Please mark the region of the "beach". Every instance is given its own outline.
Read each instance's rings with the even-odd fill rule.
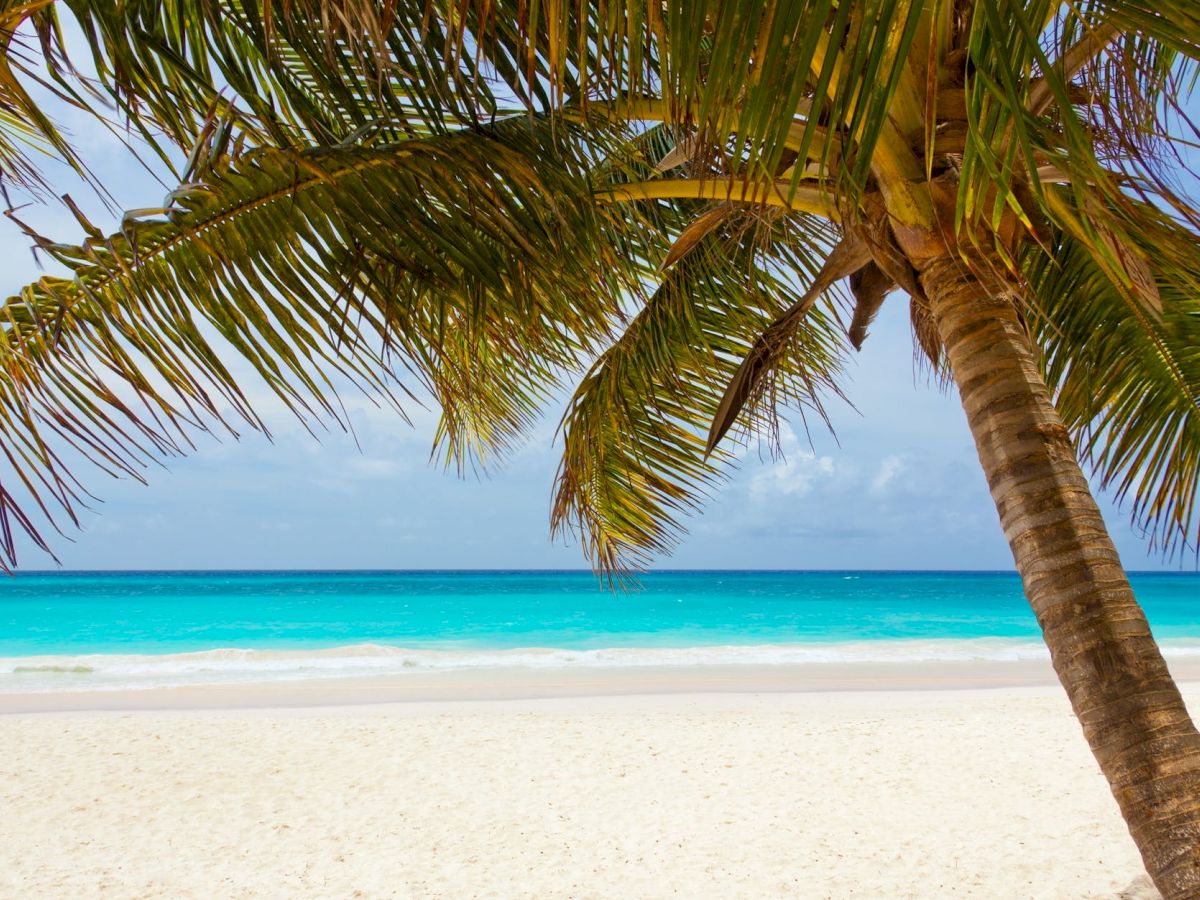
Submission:
[[[1049,665],[1033,662],[994,668],[911,663],[901,671],[770,667],[736,670],[442,673],[407,682],[396,679],[0,697],[0,897],[932,897],[1115,898],[1139,880],[1143,868]],[[1175,668],[1194,709],[1200,697],[1191,661]]]

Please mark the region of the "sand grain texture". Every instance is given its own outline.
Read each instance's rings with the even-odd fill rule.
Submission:
[[[994,690],[613,697],[279,710],[0,715],[0,897],[721,897],[859,897],[1114,898],[1141,874],[1139,859],[1061,693],[1050,687]]]

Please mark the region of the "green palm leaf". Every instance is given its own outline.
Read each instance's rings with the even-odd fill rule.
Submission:
[[[618,252],[621,221],[596,211],[586,169],[570,130],[521,120],[478,132],[375,148],[345,147],[300,152],[262,149],[214,164],[202,180],[175,191],[168,207],[149,217],[127,216],[123,233],[70,246],[39,239],[40,247],[74,272],[71,279],[45,277],[6,302],[0,404],[16,449],[12,461],[25,487],[39,503],[72,514],[82,495],[50,448],[57,436],[111,470],[132,473],[154,452],[178,448],[160,435],[230,414],[260,426],[239,385],[222,362],[222,344],[249,361],[271,389],[301,416],[341,421],[332,382],[336,376],[396,403],[396,366],[408,367],[432,391],[446,413],[443,435],[454,455],[507,444],[548,396],[561,372],[606,341],[622,295],[640,278],[640,267]],[[125,396],[113,392],[106,371],[125,384]]]
[[[601,368],[622,365],[618,347],[641,347],[654,309],[681,309],[676,282],[697,266],[703,293],[734,296],[710,248],[750,206],[822,212],[853,227],[886,206],[894,231],[953,218],[963,234],[1029,283],[1050,358],[1068,357],[1053,335],[1085,313],[1050,303],[1047,249],[1088,257],[1105,303],[1117,299],[1174,380],[1174,396],[1188,396],[1185,350],[1157,316],[1184,285],[1138,231],[1143,208],[1152,203],[1193,224],[1200,218],[1161,168],[1174,148],[1160,123],[1200,58],[1194,5],[1186,2],[941,0],[931,3],[712,0],[686,5],[613,0],[579,6],[500,0],[379,4],[364,0],[131,0],[60,0],[81,23],[101,79],[98,96],[81,87],[54,32],[54,6],[37,12],[50,78],[82,104],[107,96],[146,136],[193,149],[166,217],[131,217],[121,236],[51,250],[80,275],[73,283],[44,280],[11,314],[15,346],[45,345],[39,366],[84,337],[72,365],[92,355],[137,389],[168,430],[137,417],[128,434],[153,448],[180,421],[199,421],[227,409],[254,423],[254,416],[205,335],[215,330],[299,413],[338,417],[329,379],[343,375],[370,391],[394,391],[393,370],[410,369],[444,410],[439,442],[458,463],[513,446],[561,381],[610,341],[609,331],[676,238],[672,271],[627,336],[609,351]],[[1165,457],[1127,449],[1104,454],[1098,437],[1091,457],[1127,491],[1155,493],[1145,520],[1182,522],[1186,479],[1164,494],[1161,475],[1133,484],[1132,468]],[[772,297],[794,293],[786,275],[811,271],[808,258],[740,265]],[[522,144],[513,125],[485,126],[504,106],[534,111],[538,140]],[[677,485],[638,515],[652,519],[703,470],[682,462]],[[430,147],[430,135],[467,149],[461,173]],[[700,415],[680,399],[696,379],[676,378],[678,421]],[[917,328],[931,357],[939,353],[929,320]],[[100,396],[99,380],[80,369],[84,396]],[[624,477],[611,461],[582,480]],[[640,547],[665,547],[646,524]],[[1079,431],[1097,414],[1068,412]],[[934,186],[928,197],[910,188],[925,176]],[[699,202],[700,196],[724,199],[723,213]],[[636,451],[626,448],[623,466],[637,473]],[[606,528],[604,512],[577,518]],[[212,273],[199,270],[204,253],[217,260]],[[211,205],[234,199],[227,218]]]
[[[1072,430],[1085,462],[1089,462],[1105,486],[1112,486],[1120,500],[1128,500],[1135,520],[1169,552],[1194,539],[1196,502],[1200,489],[1200,271],[1195,262],[1200,256],[1200,238],[1155,208],[1143,205],[1135,234],[1137,249],[1151,261],[1162,308],[1154,314],[1138,310],[1083,244],[1067,234],[1058,234],[1049,253],[1030,252],[1026,265],[1030,295],[1030,327],[1044,354],[1044,373],[1064,422]]]
[[[819,220],[747,209],[727,218],[674,265],[620,338],[597,361],[578,388],[561,423],[564,451],[558,475],[553,521],[557,531],[578,531],[593,562],[607,573],[645,565],[656,554],[670,551],[682,527],[678,517],[694,510],[733,460],[728,454],[707,455],[704,438],[729,379],[760,332],[799,295],[787,273],[799,270],[814,273],[835,234]],[[773,400],[789,400],[821,412],[821,392],[834,391],[843,343],[840,326],[828,307],[814,309],[779,370]],[[760,406],[755,421],[760,428],[772,428],[766,409]]]

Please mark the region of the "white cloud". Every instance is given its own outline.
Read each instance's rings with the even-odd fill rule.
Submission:
[[[834,459],[830,456],[819,456],[810,450],[801,449],[800,444],[793,430],[786,423],[781,426],[780,441],[781,457],[754,475],[750,484],[751,497],[784,496],[800,497],[811,493],[818,483],[832,479],[836,471]]]
[[[885,492],[891,482],[906,468],[904,460],[900,457],[895,455],[889,455],[883,459],[877,472],[871,483],[871,492],[877,495]]]

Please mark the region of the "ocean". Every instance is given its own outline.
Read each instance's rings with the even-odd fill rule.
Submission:
[[[590,573],[575,571],[358,571],[182,572],[26,572],[0,579],[0,692],[104,689],[340,677],[496,666],[662,666],[1041,658],[1047,655],[1015,574],[998,572],[659,571],[642,575],[628,592],[611,592]],[[1200,655],[1200,574],[1144,573],[1130,577],[1167,655]]]

